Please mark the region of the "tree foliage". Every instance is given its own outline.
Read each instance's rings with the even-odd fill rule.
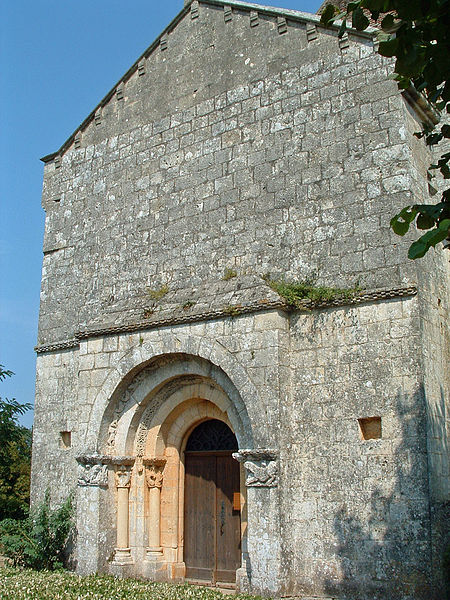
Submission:
[[[68,540],[73,528],[73,517],[74,511],[72,494],[58,508],[50,509],[50,495],[47,489],[44,500],[27,518],[18,520],[6,519],[0,522],[0,552],[12,560],[14,566],[30,567],[36,569],[54,570],[64,567],[65,551]]]
[[[0,520],[7,518],[21,518],[27,514],[29,502],[31,454],[31,431],[18,423],[18,418],[30,409],[32,405],[28,403],[22,404],[13,399],[0,399]],[[14,374],[0,365],[0,381],[4,381],[6,377],[10,377]]]
[[[321,22],[329,26],[341,18],[340,37],[346,32],[348,22],[359,31],[366,29],[374,21],[382,24],[378,35],[378,51],[382,56],[395,58],[394,77],[400,89],[414,88],[425,96],[430,105],[443,115],[450,114],[450,0],[358,0],[348,3],[346,11],[342,12],[331,4],[327,5],[322,13]],[[408,257],[412,259],[420,258],[432,247],[450,237],[450,188],[443,190],[441,199],[435,204],[417,204],[405,207],[391,219],[391,227],[398,235],[405,235],[414,221],[417,229],[427,231],[409,247]],[[450,138],[450,126],[444,117],[440,124],[435,126],[423,125],[423,130],[416,136],[424,137],[429,147],[444,143],[444,149],[439,159],[429,167],[429,175],[439,171],[444,179],[450,179],[450,154],[447,143]]]

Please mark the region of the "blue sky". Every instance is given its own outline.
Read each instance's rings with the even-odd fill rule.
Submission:
[[[122,75],[183,7],[183,0],[128,0],[128,2],[113,0],[17,0],[1,4],[0,15],[0,226],[0,363],[15,372],[15,376],[0,384],[0,397],[16,397],[20,402],[34,402],[35,359],[34,348],[37,336],[44,214],[40,202],[43,166],[39,158],[57,150]],[[267,4],[314,13],[321,3],[313,0],[274,0]],[[32,425],[32,412],[21,419],[26,426]]]

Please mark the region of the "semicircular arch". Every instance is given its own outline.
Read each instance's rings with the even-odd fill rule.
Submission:
[[[232,404],[245,432],[245,444],[250,447],[252,435],[246,405],[259,394],[239,361],[216,342],[212,342],[199,337],[181,335],[177,332],[176,339],[164,339],[160,336],[157,342],[153,341],[144,343],[118,355],[115,364],[96,397],[90,415],[85,440],[85,448],[98,451],[105,438],[105,425],[111,423],[114,412],[114,405],[140,372],[150,365],[157,365],[181,356],[188,358],[189,366],[184,360],[179,360],[178,376],[200,375],[205,378],[206,372],[216,385],[224,391]],[[148,395],[151,382],[146,381],[139,391],[135,390],[129,400],[137,408]],[[160,371],[160,385],[167,381]],[[159,384],[153,380],[153,391]],[[199,362],[202,368],[198,370]]]

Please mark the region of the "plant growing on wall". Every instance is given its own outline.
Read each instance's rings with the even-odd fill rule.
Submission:
[[[294,282],[290,281],[272,279],[267,274],[263,278],[269,286],[283,298],[284,298],[289,305],[299,308],[305,308],[301,301],[310,300],[314,302],[324,302],[345,299],[349,299],[355,296],[363,289],[358,285],[352,288],[338,288],[315,285],[314,281],[309,279]]]
[[[399,88],[403,90],[413,87],[425,97],[431,105],[443,114],[450,114],[450,0],[431,0],[423,3],[418,0],[359,0],[348,3],[345,11],[329,3],[322,12],[321,22],[329,26],[336,20],[341,19],[339,36],[343,36],[347,28],[347,21],[351,19],[352,26],[360,31],[370,26],[369,15],[375,22],[381,19],[381,29],[378,34],[378,51],[382,56],[395,58],[394,76]],[[450,188],[446,188],[436,204],[416,204],[405,207],[391,219],[391,228],[399,235],[404,236],[413,222],[419,230],[426,232],[410,245],[408,253],[410,259],[422,258],[430,248],[445,240],[450,241]],[[446,181],[450,178],[450,154],[448,142],[450,138],[450,125],[445,122],[432,127],[424,125],[422,132],[415,134],[419,137],[424,137],[429,146],[440,145],[444,148],[439,159],[429,167],[430,177],[438,170]]]

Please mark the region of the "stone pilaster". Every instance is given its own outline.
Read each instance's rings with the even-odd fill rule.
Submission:
[[[255,589],[262,593],[272,594],[280,588],[281,543],[280,534],[280,506],[278,488],[278,452],[273,449],[264,449],[258,448],[241,450],[233,454],[233,458],[242,463],[246,471],[246,478],[245,483],[247,490],[248,522],[247,553],[243,552],[242,561],[242,567],[237,571],[238,584],[241,589]]]

